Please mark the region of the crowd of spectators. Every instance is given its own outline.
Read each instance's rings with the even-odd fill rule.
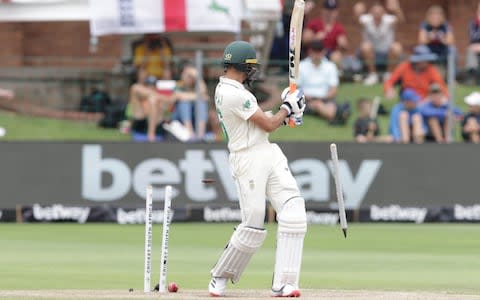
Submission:
[[[323,119],[331,126],[343,126],[353,124],[354,140],[360,143],[374,142],[399,143],[448,142],[450,128],[460,125],[463,140],[480,144],[480,93],[473,92],[464,99],[468,109],[465,113],[452,105],[445,79],[447,60],[451,54],[458,63],[458,52],[454,31],[442,6],[432,4],[425,12],[425,17],[418,25],[418,31],[410,33],[415,37],[415,46],[406,48],[396,36],[397,31],[410,21],[403,11],[400,0],[386,0],[373,2],[332,0],[306,0],[305,9],[306,15],[302,37],[302,58],[299,69],[298,85],[305,93],[307,104],[305,113]],[[131,83],[125,115],[127,119],[121,131],[130,133],[135,141],[161,142],[167,136],[186,142],[221,140],[221,133],[206,83],[191,62],[183,62],[180,67],[173,63],[175,55],[174,45],[165,34],[145,34],[141,39],[132,43],[132,66],[135,71]],[[389,126],[382,131],[381,124],[377,119],[377,107],[372,100],[358,95],[356,106],[357,119],[353,123],[348,122],[353,112],[349,102],[338,98],[338,90],[347,72],[361,73],[363,85],[370,86],[379,84],[383,86],[383,98],[387,100],[398,99],[398,103],[391,103]],[[465,69],[470,81],[480,85],[480,0],[464,31],[468,31],[469,43],[465,51]],[[288,45],[290,14],[293,0],[286,0],[280,25],[283,38],[274,41],[272,57],[286,61]],[[348,16],[357,24],[358,32],[348,32],[340,21],[346,10],[341,4],[346,5],[351,11]],[[0,98],[12,100],[14,92],[0,88]],[[359,34],[360,40],[358,44],[351,42],[358,40],[350,34]],[[278,93],[266,91],[274,99]],[[262,104],[272,106],[272,100]],[[384,113],[388,113],[381,104]]]
[[[168,38],[160,34],[146,34],[140,41],[134,42],[132,47],[133,63],[135,70],[135,82],[131,85],[126,113],[128,121],[127,129],[123,128],[124,132],[131,134],[134,140],[151,142],[162,141],[168,136],[174,139],[186,142],[207,141],[216,139],[215,135],[219,130],[212,129],[213,134],[207,131],[207,122],[209,118],[208,106],[209,96],[205,81],[199,79],[195,66],[188,62],[184,62],[179,72],[175,74],[172,62],[173,52],[173,46]]]
[[[419,24],[417,44],[412,50],[406,49],[394,34],[407,20],[399,0],[378,1],[368,7],[363,1],[352,3],[352,16],[358,24],[361,41],[359,45],[352,45],[344,26],[339,22],[340,4],[339,0],[306,0],[306,18],[302,39],[302,55],[298,84],[304,91],[307,101],[306,114],[311,114],[327,121],[331,126],[345,126],[352,112],[349,102],[341,102],[337,95],[342,76],[351,66],[363,66],[354,70],[364,74],[363,83],[368,86],[383,83],[384,99],[399,99],[398,103],[393,105],[390,112],[390,125],[384,134],[373,110],[372,100],[362,97],[358,100],[356,107],[358,117],[354,124],[354,139],[360,143],[372,142],[397,143],[422,143],[426,141],[441,143],[447,142],[450,122],[461,123],[463,139],[480,144],[480,129],[479,120],[480,94],[473,93],[464,100],[470,108],[466,115],[450,104],[448,91],[444,78],[444,72],[449,54],[457,55],[454,33],[441,6],[433,5],[426,11],[424,20]],[[133,62],[137,71],[136,81],[132,84],[127,112],[131,122],[131,132],[140,140],[157,141],[162,139],[166,131],[183,131],[187,138],[182,141],[203,141],[212,136],[216,139],[219,131],[211,105],[205,82],[198,79],[197,70],[187,62],[178,73],[172,65],[173,45],[165,36],[149,34],[133,45]],[[468,26],[470,41],[466,58],[466,68],[470,77],[480,83],[480,2],[475,17]],[[279,55],[275,50],[281,49],[282,56],[288,41],[288,12],[282,17],[282,27],[287,36],[274,45],[272,55]],[[175,80],[171,90],[161,93],[156,85],[161,80]],[[455,118],[449,118],[451,110]],[[320,4],[321,8],[313,9]]]
[[[478,113],[476,100],[480,94],[473,94],[465,99],[469,107],[468,115],[464,117],[459,108],[452,107],[444,77],[448,58],[451,53],[456,61],[457,52],[453,30],[441,6],[433,5],[428,8],[418,30],[417,46],[411,51],[407,51],[395,36],[398,25],[407,21],[399,0],[378,1],[369,7],[363,2],[353,3],[353,16],[358,22],[362,37],[360,45],[349,45],[349,40],[343,25],[339,23],[339,0],[323,0],[320,16],[313,14],[306,22],[303,36],[304,58],[300,66],[300,77],[299,86],[303,88],[307,97],[307,108],[333,125],[343,125],[350,114],[350,107],[337,104],[336,96],[340,81],[339,77],[351,66],[348,62],[354,60],[362,63],[364,76],[363,83],[368,86],[373,85],[383,81],[384,99],[401,99],[392,108],[390,114],[390,123],[387,134],[381,136],[381,129],[377,119],[372,119],[372,101],[363,97],[357,101],[358,118],[354,123],[354,138],[359,143],[371,142],[420,143],[425,141],[443,143],[448,141],[450,128],[457,123],[461,123],[463,136],[466,141],[478,142]],[[466,66],[471,77],[480,82],[479,62],[480,50],[480,2],[475,17],[469,24],[470,45],[467,50]],[[309,9],[320,1],[309,1]],[[354,54],[348,57],[347,51]],[[357,47],[349,50],[349,46]]]

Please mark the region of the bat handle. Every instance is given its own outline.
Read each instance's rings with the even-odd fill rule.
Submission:
[[[296,124],[294,118],[291,118],[290,116],[288,124],[290,128],[295,128],[296,126]],[[297,89],[297,85],[294,83],[290,83],[289,88],[290,93],[295,92]]]

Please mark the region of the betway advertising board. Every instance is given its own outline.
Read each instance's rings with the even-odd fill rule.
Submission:
[[[153,185],[154,201],[162,201],[165,184],[173,186],[173,208],[238,207],[235,184],[230,174],[226,144],[179,144],[173,143],[151,144],[125,143],[40,143],[5,142],[0,144],[0,209],[11,209],[17,207],[59,205],[75,207],[115,207],[135,209],[144,207],[146,186]],[[362,145],[347,143],[338,145],[340,162],[339,171],[347,210],[368,209],[371,217],[387,221],[394,216],[415,220],[425,218],[427,208],[455,208],[465,214],[471,213],[470,208],[480,204],[478,191],[479,147],[465,144],[441,145]],[[329,210],[337,208],[328,143],[279,143],[289,160],[291,172],[295,175],[308,209]],[[216,179],[216,183],[206,184],[201,181],[206,178]]]

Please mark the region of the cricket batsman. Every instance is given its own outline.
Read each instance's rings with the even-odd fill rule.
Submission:
[[[300,297],[299,279],[302,257],[304,237],[307,229],[305,206],[304,200],[301,196],[295,180],[289,168],[287,159],[278,145],[269,142],[268,134],[288,122],[288,118],[293,115],[298,119],[302,117],[305,106],[305,99],[300,89],[291,93],[287,87],[282,94],[283,102],[275,115],[263,112],[259,107],[255,96],[245,87],[252,83],[258,66],[255,49],[249,42],[236,41],[229,44],[225,49],[223,58],[225,73],[219,80],[215,93],[215,105],[220,124],[228,141],[229,159],[232,174],[236,183],[242,217],[242,221],[235,230],[219,259],[211,271],[211,280],[209,286],[210,296],[224,296],[228,279],[233,283],[238,282],[245,268],[256,251],[261,247],[267,234],[264,224],[267,196],[277,215],[278,227],[275,263],[272,286],[272,297]]]

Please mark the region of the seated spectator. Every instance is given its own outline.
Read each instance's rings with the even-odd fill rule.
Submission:
[[[476,92],[473,92],[465,98],[465,102],[469,107],[467,115],[464,118],[462,124],[462,136],[465,141],[470,142],[477,144],[480,144],[480,93]]]
[[[345,105],[341,106],[337,105],[335,99],[339,82],[338,71],[336,65],[328,60],[325,55],[326,51],[321,40],[316,40],[312,42],[308,52],[308,57],[300,62],[299,71],[299,78],[298,83],[299,87],[303,89],[307,102],[307,113],[311,112],[327,120],[332,124],[339,123],[345,123],[349,115],[349,107]]]
[[[146,133],[149,142],[159,141],[159,136],[163,131],[161,124],[163,120],[164,112],[169,108],[166,106],[173,104],[175,100],[174,95],[164,95],[158,93],[155,86],[157,79],[153,76],[145,76],[146,70],[140,69],[137,83],[133,84],[130,88],[130,95],[127,110],[128,117],[132,119],[131,130],[134,133]]]
[[[431,52],[437,55],[437,59],[441,64],[446,64],[450,48],[454,52],[454,35],[451,27],[447,21],[442,7],[438,5],[432,5],[427,11],[425,21],[421,24],[418,37],[418,41],[420,45],[425,45],[429,48]]]
[[[408,61],[403,62],[394,69],[389,79],[384,84],[384,90],[386,98],[390,99],[395,97],[396,92],[395,91],[394,85],[398,83],[401,85],[401,90],[408,89],[412,89],[423,99],[427,96],[431,84],[435,83],[439,84],[444,95],[448,95],[448,89],[439,71],[431,62],[436,59],[436,55],[430,52],[428,47],[422,45],[415,47],[414,52],[410,57]]]
[[[6,89],[4,89],[0,88],[0,99],[4,99],[8,101],[12,100],[13,99],[15,94],[14,93],[13,91]],[[6,129],[2,127],[0,127],[0,137],[3,137],[6,133]]]
[[[380,142],[390,143],[393,139],[389,136],[380,136],[380,127],[378,121],[376,117],[372,119],[372,102],[365,98],[360,98],[357,102],[357,107],[358,117],[354,125],[354,138],[357,143]]]
[[[322,12],[322,17],[315,17],[307,23],[302,38],[304,47],[307,49],[314,40],[322,40],[327,51],[326,54],[329,59],[337,65],[341,69],[343,53],[348,48],[348,42],[344,26],[337,21],[338,13],[338,0],[324,0]]]
[[[366,64],[368,70],[368,74],[364,81],[364,85],[373,85],[379,82],[379,78],[377,71],[377,65],[382,65],[387,66],[387,71],[384,75],[384,78],[388,78],[390,69],[400,60],[402,52],[402,47],[400,43],[395,41],[395,25],[403,18],[403,13],[397,0],[392,7],[394,11],[394,15],[387,14],[382,4],[378,1],[370,8],[369,13],[366,13],[366,5],[362,2],[357,3],[354,7],[354,13],[363,29],[363,41],[360,47],[360,51],[361,57]]]
[[[438,84],[435,83],[431,85],[430,92],[424,103],[418,107],[424,122],[424,126],[427,128],[426,141],[433,141],[439,143],[447,143],[449,126],[448,122],[449,104],[448,98],[443,94],[441,88]],[[462,113],[459,108],[453,108],[453,112],[457,117],[461,117]]]
[[[171,119],[180,121],[188,130],[192,140],[204,140],[206,133],[206,129],[208,117],[208,100],[209,98],[206,85],[204,81],[201,81],[200,86],[200,97],[199,99],[196,91],[197,71],[193,65],[187,65],[183,67],[180,80],[177,84],[174,95],[176,102],[174,110]]]
[[[419,144],[423,142],[426,131],[423,122],[422,117],[418,110],[417,105],[421,98],[413,89],[404,89],[400,96],[401,102],[396,104],[392,109],[390,119],[389,134],[393,137],[393,141],[397,143],[402,143],[406,144],[412,142]]]
[[[470,22],[468,30],[469,36],[469,45],[467,49],[466,62],[466,68],[469,73],[470,77],[475,80],[477,84],[480,84],[480,70],[479,66],[480,46],[480,1],[477,6],[476,14],[475,18]]]
[[[147,76],[154,76],[158,79],[163,79],[168,80],[172,78],[171,65],[173,51],[171,43],[167,37],[159,34],[146,34],[141,41],[134,43],[133,48],[133,63],[137,70],[142,69],[146,71]]]

